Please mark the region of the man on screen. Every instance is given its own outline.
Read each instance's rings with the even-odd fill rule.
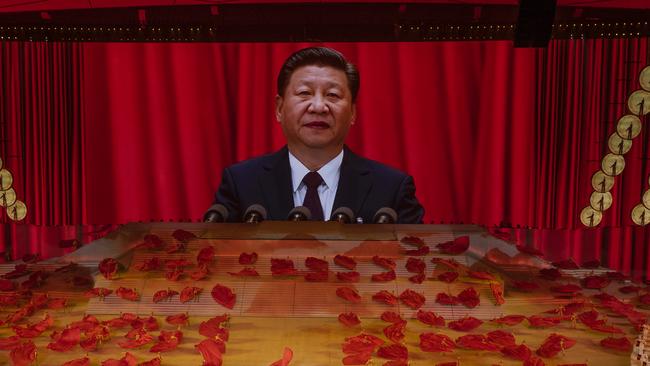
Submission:
[[[383,207],[389,207],[397,212],[397,223],[422,223],[424,210],[415,196],[415,186],[412,177],[392,168],[356,155],[343,143],[356,117],[356,99],[360,84],[359,74],[355,66],[348,62],[338,51],[323,47],[312,47],[300,50],[291,55],[282,66],[277,79],[276,115],[288,144],[277,152],[232,165],[224,170],[221,184],[216,194],[216,202],[225,205],[229,212],[228,221],[241,221],[244,212],[251,204],[260,204],[266,209],[270,220],[285,220],[293,207],[304,206],[310,209],[313,220],[328,220],[332,212],[339,207],[349,207],[359,222],[371,223],[376,212]]]

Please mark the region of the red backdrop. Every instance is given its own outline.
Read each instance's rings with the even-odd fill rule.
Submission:
[[[3,143],[0,155],[15,175],[16,189],[30,209],[27,221],[38,225],[123,223],[131,221],[198,220],[211,202],[224,165],[277,149],[284,140],[272,113],[276,74],[283,60],[293,51],[308,44],[42,43],[1,43],[1,107]],[[358,102],[359,117],[347,141],[353,151],[409,172],[415,177],[418,196],[427,210],[425,221],[517,226],[544,229],[580,229],[578,215],[592,192],[590,179],[607,151],[607,137],[614,131],[616,120],[625,113],[625,100],[638,87],[637,73],[650,62],[648,38],[596,40],[554,40],[547,49],[514,49],[509,41],[473,42],[326,44],[342,51],[361,70],[361,87]],[[645,127],[626,157],[626,170],[615,180],[613,207],[605,213],[602,227],[622,228],[611,242],[622,243],[631,235],[644,243],[650,239],[646,232],[631,228],[630,211],[648,187],[650,135]]]

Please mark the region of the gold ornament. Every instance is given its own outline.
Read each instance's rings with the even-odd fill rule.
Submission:
[[[624,139],[631,140],[639,135],[642,127],[641,121],[637,116],[628,114],[629,115],[625,115],[618,120],[617,127],[617,133],[620,137]]]
[[[635,224],[642,226],[644,226],[650,222],[650,209],[646,208],[643,204],[639,204],[633,208],[631,215],[631,217]]]
[[[606,174],[610,176],[616,176],[622,173],[625,166],[625,160],[623,156],[609,153],[605,156],[602,161],[601,166],[602,171]]]
[[[598,192],[604,193],[605,192],[609,192],[612,188],[615,182],[614,178],[605,174],[601,169],[593,175],[591,180],[593,189]]]
[[[642,88],[647,91],[650,91],[650,66],[646,66],[641,72],[639,78],[639,82]]]
[[[634,114],[638,116],[647,114],[650,110],[650,92],[643,90],[638,90],[633,92],[630,96],[628,100],[628,109]]]
[[[14,203],[14,205],[7,207],[7,213],[8,217],[15,221],[19,221],[23,220],[26,216],[27,212],[27,207],[22,201],[18,200]]]
[[[6,169],[1,169],[0,172],[0,190],[4,190],[3,191],[7,190],[12,187],[13,181],[13,177],[11,173],[11,172]]]
[[[598,192],[593,192],[590,197],[590,204],[593,209],[597,211],[602,212],[610,208],[612,204],[613,200],[611,193],[609,192],[602,193]]]
[[[8,207],[14,204],[16,200],[16,194],[12,187],[9,189],[5,191],[0,191],[0,206],[4,207]]]
[[[602,213],[593,209],[593,208],[589,206],[584,208],[581,212],[580,217],[581,221],[585,226],[590,227],[595,227],[601,222],[602,218]]]
[[[632,140],[623,139],[619,136],[617,132],[616,132],[609,136],[608,145],[610,150],[613,154],[622,155],[628,153],[632,146]]]

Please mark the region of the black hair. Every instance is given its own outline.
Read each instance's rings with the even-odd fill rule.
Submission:
[[[304,66],[314,65],[319,66],[328,66],[343,71],[347,78],[349,88],[351,92],[352,102],[355,103],[360,84],[360,80],[359,73],[355,65],[347,61],[341,53],[333,49],[325,47],[309,47],[297,51],[287,58],[279,72],[277,79],[277,91],[278,95],[283,96],[292,74],[297,69]]]

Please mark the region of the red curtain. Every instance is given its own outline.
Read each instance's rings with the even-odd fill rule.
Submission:
[[[272,114],[276,72],[289,53],[308,44],[98,43],[1,43],[3,136],[8,139],[0,152],[15,174],[18,194],[24,196],[29,208],[28,222],[36,225],[122,223],[132,221],[197,221],[211,202],[223,166],[277,149],[285,142]],[[347,141],[354,151],[411,173],[416,178],[417,194],[427,210],[425,221],[437,223],[467,223],[583,232],[578,237],[588,240],[595,231],[583,230],[577,218],[592,192],[590,180],[607,150],[607,138],[624,112],[626,97],[638,87],[637,73],[650,62],[648,39],[553,40],[547,49],[514,49],[510,42],[360,43],[326,44],[342,51],[361,70],[361,87],[358,103],[358,119]],[[631,228],[630,211],[648,187],[648,132],[646,127],[626,156],[626,169],[615,181],[613,207],[605,213],[602,227]],[[646,245],[647,233],[606,236],[603,246],[613,250]],[[577,243],[566,236],[564,243]]]

